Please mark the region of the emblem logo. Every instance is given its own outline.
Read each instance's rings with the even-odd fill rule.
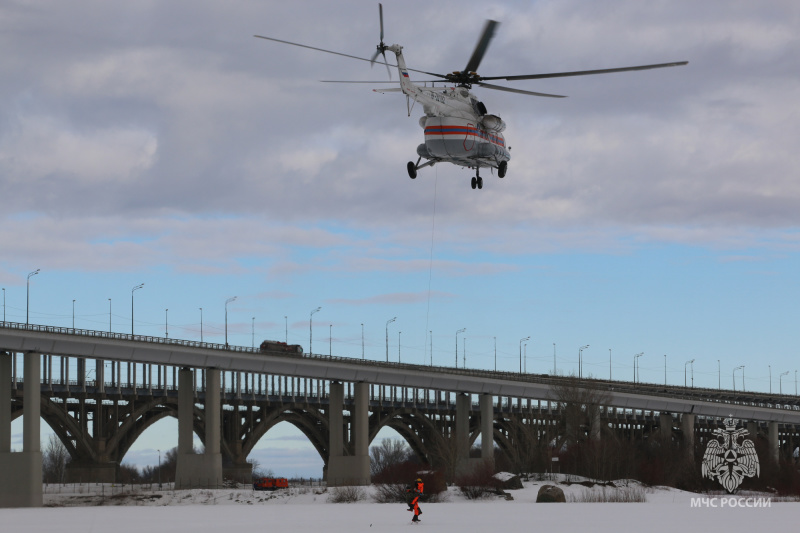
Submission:
[[[743,428],[736,429],[736,420],[730,417],[724,420],[724,429],[716,429],[712,432],[716,438],[708,442],[702,462],[702,476],[717,480],[729,493],[733,493],[746,477],[760,476],[760,463],[753,442],[745,437],[749,432]]]

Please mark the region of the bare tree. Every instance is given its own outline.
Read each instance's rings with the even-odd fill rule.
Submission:
[[[61,441],[55,434],[51,434],[43,452],[42,465],[43,481],[46,483],[63,483],[65,478],[66,466],[70,459],[69,453]]]
[[[383,472],[388,468],[404,462],[410,459],[412,453],[408,446],[403,442],[395,439],[383,439],[379,445],[370,447],[370,465],[371,475],[375,476]]]
[[[577,444],[584,441],[589,437],[599,438],[600,434],[594,434],[600,427],[601,406],[608,405],[610,398],[609,392],[599,389],[594,383],[581,380],[573,375],[564,379],[551,387],[556,400],[560,405],[562,414],[561,421],[562,434],[557,443],[557,448],[561,448],[563,444]]]
[[[429,447],[432,464],[435,468],[442,470],[444,473],[446,482],[451,483],[455,482],[456,473],[459,462],[459,444],[454,431],[442,435],[438,435],[429,443]]]
[[[265,477],[271,478],[275,477],[275,472],[271,469],[266,469],[261,465],[260,461],[254,458],[248,458],[248,462],[252,465],[252,476],[253,480],[259,479]]]

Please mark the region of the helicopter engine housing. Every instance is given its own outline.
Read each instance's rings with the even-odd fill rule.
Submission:
[[[494,115],[486,115],[482,117],[481,123],[486,130],[492,132],[499,133],[505,130],[506,126],[505,122],[498,116]]]

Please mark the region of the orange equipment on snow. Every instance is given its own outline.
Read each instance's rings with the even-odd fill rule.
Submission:
[[[284,478],[274,478],[262,477],[264,478],[259,478],[254,481],[253,486],[253,490],[266,490],[273,491],[279,489],[288,488],[288,479]]]

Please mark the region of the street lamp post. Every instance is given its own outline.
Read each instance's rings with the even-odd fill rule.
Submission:
[[[768,365],[769,379],[769,392],[771,395],[771,365]]]
[[[364,325],[365,324],[361,323],[362,335],[362,360],[366,359],[365,358],[365,351],[364,332]]]
[[[27,285],[26,308],[26,325],[30,324],[29,323],[29,308],[30,278],[36,275],[41,271],[38,269],[28,274],[27,279]]]
[[[203,308],[201,307],[199,307],[200,315],[200,327],[201,339],[201,343],[203,343]]]
[[[455,337],[455,366],[457,369],[457,342],[459,333],[465,332],[467,328],[463,328],[458,330],[457,331]]]
[[[466,337],[462,337],[462,368],[466,369]]]
[[[527,373],[527,343],[524,343],[523,348],[523,354],[524,362],[523,367],[524,373],[528,374]]]
[[[611,382],[612,378],[612,351],[613,350],[609,349],[609,379]]]
[[[685,381],[684,386],[687,387],[687,366],[689,365],[693,365],[694,359],[691,360],[686,362],[685,365]],[[693,375],[692,377],[692,386],[693,384]]]
[[[288,344],[288,316],[284,316],[285,320],[285,343]]]
[[[140,289],[143,288],[144,284],[145,283],[141,283],[141,284],[134,286],[131,291],[131,335],[134,336],[134,292]]]
[[[497,370],[497,354],[496,339],[496,335],[494,338],[494,367],[495,373]]]
[[[432,330],[429,330],[430,348],[430,363],[431,367],[433,366],[433,362],[432,358],[433,354],[432,347]]]
[[[789,374],[789,371],[784,371],[786,372],[781,373],[779,377],[779,394],[782,395],[782,377]]]
[[[251,348],[254,349],[254,341],[255,317],[252,317],[251,337]]]
[[[168,309],[169,308],[165,309],[165,338],[168,338]]]
[[[522,352],[522,343],[526,341],[530,340],[530,336],[527,337],[522,339],[520,339],[520,350],[519,348],[520,355],[520,359],[519,363],[520,369],[519,367],[519,372],[521,375],[523,371]]]
[[[385,330],[386,336],[386,362],[389,362],[388,351],[388,325],[394,322],[395,322],[397,317],[393,317],[393,318],[387,321],[386,324]]]
[[[329,357],[332,357],[332,324],[329,324]]]
[[[642,353],[636,354],[634,356],[634,385],[637,381],[637,374],[638,358],[639,358],[644,355],[644,352],[640,352]]]
[[[74,334],[75,330],[75,304],[76,300],[74,298],[72,301],[72,331]]]
[[[3,297],[3,322],[6,322],[6,289],[2,287]]]
[[[401,361],[401,331],[398,331],[398,363],[402,362]]]
[[[590,345],[586,345],[579,348],[579,379],[583,378],[582,377],[582,352],[583,350],[588,348],[589,346]]]
[[[228,298],[225,302],[225,343],[226,349],[228,346],[228,304],[234,301],[239,297],[235,296],[234,297]]]
[[[721,370],[720,361],[718,358],[718,389],[721,390]]]
[[[553,343],[554,349],[554,366],[553,373],[554,377],[557,373],[556,356],[556,343]]]
[[[321,310],[321,307],[318,307],[310,312],[309,327],[309,354],[311,355],[313,354],[312,347],[312,321],[313,315]]]
[[[735,367],[732,372],[733,391],[735,392],[736,391],[735,386],[735,373],[736,371],[741,369],[743,373],[744,367],[744,365],[740,365],[742,366]]]
[[[742,391],[745,392],[745,376],[744,371],[745,365],[742,365]]]
[[[112,302],[111,298],[108,298],[109,304],[109,333],[113,332],[112,331]]]

